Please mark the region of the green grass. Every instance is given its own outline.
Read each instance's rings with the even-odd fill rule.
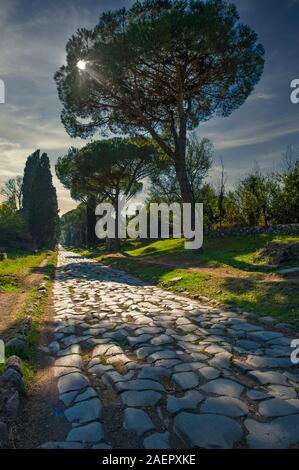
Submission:
[[[64,248],[69,251],[71,251],[85,257],[87,257],[91,256],[95,253],[101,253],[106,251],[106,247],[104,245],[102,246],[96,247],[92,249],[84,248],[79,248],[71,246],[65,246]]]
[[[48,260],[44,270],[44,278],[46,282],[45,287],[45,291],[41,293],[40,292],[37,287],[31,289],[24,310],[20,314],[21,317],[26,315],[26,311],[28,307],[35,305],[34,311],[31,314],[31,326],[27,338],[29,346],[29,352],[27,357],[24,357],[23,366],[24,364],[23,376],[25,385],[28,389],[29,384],[34,380],[35,376],[34,371],[35,359],[39,338],[42,316],[48,301],[49,292],[53,282],[57,257],[55,252]]]
[[[185,261],[197,261],[201,263],[205,263],[210,266],[230,266],[245,270],[262,271],[263,262],[256,262],[257,252],[270,242],[283,243],[294,241],[299,242],[299,237],[265,235],[262,234],[258,235],[246,235],[229,237],[213,238],[207,238],[204,243],[203,253],[195,253],[184,249],[184,240],[180,239],[164,240],[160,240],[147,244],[135,242],[135,247],[127,249],[125,248],[121,251],[126,255],[132,257],[155,257],[166,256],[170,258],[181,259]]]
[[[264,262],[257,261],[259,251],[269,243],[278,243],[299,242],[299,237],[263,235],[247,236],[212,238],[205,241],[203,253],[195,253],[184,249],[183,240],[161,240],[148,244],[136,243],[132,246],[122,249],[122,258],[110,257],[110,254],[99,256],[98,260],[128,271],[146,281],[179,292],[183,290],[192,295],[203,295],[227,305],[235,306],[246,312],[252,312],[259,316],[272,316],[281,321],[297,321],[299,317],[299,293],[298,284],[293,284],[279,279],[274,283],[274,267],[266,271],[263,267]],[[162,263],[172,263],[174,267],[166,266]],[[172,282],[172,278],[182,278],[176,282]],[[296,265],[296,261],[285,265]],[[147,259],[151,264],[146,264]],[[190,270],[190,266],[195,269]]]
[[[36,254],[31,254],[24,252],[14,252],[8,253],[8,259],[0,262],[0,291],[9,292],[17,292],[24,279],[29,273],[39,266],[48,254],[48,252],[44,251]]]
[[[21,324],[30,314],[31,321],[29,330],[26,337],[29,347],[28,353],[10,348],[6,349],[6,357],[16,354],[22,359],[23,373],[23,377],[26,390],[34,379],[35,376],[34,371],[36,352],[38,344],[42,317],[48,300],[49,291],[53,282],[57,257],[55,252],[48,258],[46,266],[43,269],[43,275],[45,282],[45,291],[39,291],[38,286],[32,288],[27,292],[25,304],[17,314],[16,321]],[[0,371],[0,375],[3,372],[5,365],[2,364]],[[37,267],[41,262],[36,262]],[[32,310],[32,305],[35,308]]]

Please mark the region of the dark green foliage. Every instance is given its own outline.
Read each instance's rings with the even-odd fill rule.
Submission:
[[[234,191],[224,192],[223,203],[223,218],[220,217],[217,201],[219,197],[213,187],[209,186],[209,190],[203,194],[203,198],[205,213],[209,218],[205,220],[207,226],[212,226],[217,227],[220,225],[227,227],[236,226],[263,226],[279,224],[294,224],[299,223],[299,161],[295,161],[289,168],[284,171],[270,174],[263,174],[257,166],[244,178],[239,183]]]
[[[57,242],[59,226],[57,197],[55,188],[53,186],[49,160],[48,156],[44,152],[41,156],[39,150],[28,157],[24,171],[23,188],[23,213],[28,226],[29,231],[38,248],[53,248]]]
[[[240,208],[241,216],[245,225],[253,226],[262,225],[269,225],[271,218],[271,208],[275,187],[274,188],[275,182],[273,179],[263,175],[258,168],[240,182],[237,188],[235,197],[237,204]]]
[[[285,157],[281,164],[286,168],[277,173],[263,174],[257,164],[251,172],[237,183],[234,190],[226,190],[226,178],[223,166],[218,185],[214,185],[205,181],[204,177],[208,171],[211,147],[208,141],[207,154],[203,145],[206,141],[204,138],[198,148],[197,158],[194,159],[194,154],[187,154],[187,169],[190,181],[196,183],[192,185],[195,190],[195,201],[204,203],[204,226],[208,228],[254,226],[284,224],[294,224],[299,223],[299,164],[298,155],[292,147],[287,150],[289,161],[285,165]],[[159,172],[155,173],[152,179],[152,185],[148,202],[170,202],[181,201],[177,182],[173,171],[167,160],[162,159],[162,163],[159,167]],[[192,168],[198,169],[197,178],[193,179]]]
[[[164,152],[174,162],[183,202],[193,202],[192,189],[188,180],[186,165],[187,132],[214,116],[227,116],[244,103],[262,74],[264,63],[264,48],[258,43],[256,33],[249,27],[239,22],[239,16],[235,6],[222,0],[176,0],[171,1],[147,0],[137,2],[130,8],[102,14],[99,22],[93,30],[80,29],[67,43],[67,64],[61,67],[55,76],[60,99],[63,104],[62,121],[68,133],[72,136],[88,137],[98,131],[146,133],[152,137]],[[86,70],[80,71],[77,67],[78,60],[86,60]]]
[[[87,245],[86,228],[86,207],[82,202],[77,208],[73,210],[68,212],[61,217],[60,221],[61,237],[61,241],[64,245],[68,246],[72,246],[81,247]]]
[[[213,147],[210,141],[206,138],[199,140],[193,137],[188,140],[187,146],[186,163],[187,172],[192,192],[193,198],[195,202],[203,202],[203,182],[209,171],[212,165],[213,151]],[[151,177],[151,182],[149,202],[168,202],[166,203],[178,202],[182,200],[179,186],[173,161],[163,155],[158,162],[154,172]]]
[[[95,211],[96,209],[96,199],[94,196],[90,196],[87,201],[86,208],[86,243],[88,247],[96,246],[97,242],[97,238],[95,233],[96,219]]]
[[[0,204],[0,247],[6,248],[17,245],[21,239],[25,238],[27,234],[26,229],[26,225],[22,216],[13,208],[7,204]]]
[[[23,178],[20,176],[18,176],[14,178],[11,178],[5,182],[3,186],[0,190],[0,194],[5,197],[5,203],[15,210],[20,210],[22,205],[22,186]]]
[[[278,176],[278,181],[277,188],[274,200],[273,211],[279,219],[281,223],[299,223],[299,160],[297,160],[288,170],[281,175]]]
[[[104,200],[110,202],[115,202],[118,196],[125,194],[128,198],[132,197],[141,188],[138,182],[150,174],[153,170],[153,162],[156,158],[157,152],[154,146],[146,139],[142,138],[130,139],[113,138],[99,141],[95,141],[87,145],[80,150],[70,148],[67,155],[59,158],[56,167],[56,172],[58,177],[64,186],[71,191],[71,195],[75,199],[85,201],[92,195],[98,203]]]
[[[110,202],[117,212],[118,197],[125,196],[128,200],[143,188],[141,180],[150,175],[153,170],[156,159],[157,150],[148,139],[141,138],[129,139],[114,138],[100,141],[95,141],[87,145],[80,150],[71,148],[65,156],[59,158],[56,167],[57,176],[65,187],[70,190],[72,197],[85,203],[87,210],[86,218],[87,228],[87,244],[91,247],[95,242],[95,206],[101,202]]]
[[[23,181],[22,192],[22,208],[24,216],[28,224],[30,224],[31,214],[31,210],[33,203],[33,193],[34,183],[36,179],[36,174],[39,163],[40,151],[38,150],[28,157],[25,165]]]

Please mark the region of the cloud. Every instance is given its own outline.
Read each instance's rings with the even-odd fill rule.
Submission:
[[[276,98],[277,96],[278,95],[267,93],[258,93],[251,95],[248,100],[254,101],[255,100],[272,100]]]
[[[259,121],[256,123],[248,123],[245,128],[241,122],[240,126],[230,129],[230,133],[226,128],[222,129],[218,127],[214,130],[205,132],[205,136],[211,139],[214,144],[216,150],[225,150],[244,147],[245,146],[252,146],[276,140],[293,134],[297,135],[298,131],[298,125],[294,122],[287,119],[284,119],[271,122],[263,122]]]
[[[59,155],[64,155],[70,145],[81,147],[85,142],[79,139],[71,139],[66,133],[60,121],[61,104],[58,98],[53,77],[54,73],[65,60],[65,44],[78,27],[90,27],[94,25],[101,11],[133,3],[119,0],[102,0],[98,2],[91,0],[50,0],[43,2],[36,0],[1,0],[0,28],[1,32],[1,64],[0,78],[6,82],[6,105],[0,105],[0,185],[8,178],[22,173],[27,156],[38,148],[48,153],[53,167]],[[294,11],[287,7],[297,5],[299,1],[271,2],[271,11],[267,9],[271,1],[236,0],[242,18],[256,29],[266,47],[266,67],[261,81],[245,104],[228,118],[217,118],[199,127],[197,135],[209,137],[215,145],[216,155],[214,174],[219,172],[219,156],[223,155],[231,184],[252,167],[253,160],[257,160],[265,170],[270,169],[279,161],[280,155],[287,142],[295,144],[298,139],[298,108],[291,106],[289,98],[289,84],[298,71],[297,42],[291,39],[297,35],[297,24],[294,20]],[[76,205],[53,174],[62,213]]]
[[[0,138],[0,149],[1,151],[12,148],[19,148],[20,145],[17,143],[8,141],[7,139]]]
[[[1,0],[1,14],[0,18],[1,38],[1,77],[6,83],[6,104],[0,106],[0,185],[9,178],[23,173],[23,169],[28,155],[38,148],[48,153],[52,164],[52,168],[58,156],[64,154],[70,145],[81,147],[84,143],[81,139],[73,140],[66,133],[60,121],[60,113],[61,105],[58,99],[53,77],[54,73],[64,61],[65,51],[65,45],[68,39],[79,26],[94,24],[94,11],[89,10],[83,5],[79,10],[69,3],[62,9],[60,2],[56,4],[56,10],[50,2],[47,7],[37,8],[25,18],[17,15],[24,4],[22,0]],[[67,190],[65,190],[54,175],[54,179],[62,212],[74,207],[75,203],[71,199]]]

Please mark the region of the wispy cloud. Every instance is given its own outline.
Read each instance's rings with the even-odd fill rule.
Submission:
[[[242,122],[237,126],[228,129],[227,126],[221,126],[218,120],[218,126],[215,125],[213,130],[209,130],[208,126],[201,130],[214,144],[215,148],[220,151],[223,150],[233,149],[246,146],[257,146],[255,145],[266,143],[270,141],[273,142],[289,135],[298,134],[298,125],[293,120],[285,119],[278,119],[274,121],[266,122],[260,121],[247,123],[245,128]]]
[[[8,178],[22,173],[27,156],[38,148],[49,154],[53,168],[58,156],[63,155],[70,145],[81,146],[86,142],[79,139],[70,139],[61,124],[59,116],[61,108],[53,78],[54,73],[65,60],[65,43],[78,27],[95,25],[101,10],[127,5],[133,1],[117,0],[72,0],[40,2],[36,0],[1,0],[0,18],[1,50],[0,75],[6,85],[6,105],[0,105],[0,185]],[[243,21],[247,22],[258,32],[260,39],[266,46],[266,67],[261,81],[245,104],[229,118],[217,118],[199,127],[197,135],[209,137],[215,143],[216,155],[214,175],[219,171],[219,156],[223,154],[231,185],[251,167],[256,159],[265,170],[276,165],[286,144],[299,142],[298,129],[298,107],[290,104],[289,95],[289,84],[298,72],[297,42],[293,40],[298,34],[295,10],[299,5],[299,0],[291,0],[287,2],[277,2],[254,0],[235,0]],[[73,207],[75,203],[70,199],[68,191],[63,188],[54,175],[54,180],[58,193],[60,206],[63,212]]]

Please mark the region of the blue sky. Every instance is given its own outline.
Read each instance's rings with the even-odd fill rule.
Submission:
[[[1,0],[0,11],[0,78],[6,82],[6,104],[0,104],[0,185],[8,178],[22,173],[27,156],[38,148],[48,153],[53,165],[59,156],[64,154],[70,145],[82,146],[84,142],[79,139],[70,139],[60,122],[61,105],[58,99],[53,75],[65,59],[65,43],[78,27],[93,27],[102,11],[130,5],[131,1],[109,0],[49,0],[45,3],[38,0]],[[299,106],[290,103],[290,81],[299,77],[299,0],[234,0],[243,21],[255,29],[266,50],[266,62],[264,74],[254,92],[243,106],[228,118],[218,118],[198,127],[197,135],[209,137],[215,146],[215,160],[211,178],[216,181],[219,174],[219,161],[223,158],[226,170],[228,183],[231,187],[252,168],[256,160],[264,171],[271,171],[279,168],[282,154],[288,145],[299,146]],[[61,211],[65,212],[76,205],[55,178]]]

